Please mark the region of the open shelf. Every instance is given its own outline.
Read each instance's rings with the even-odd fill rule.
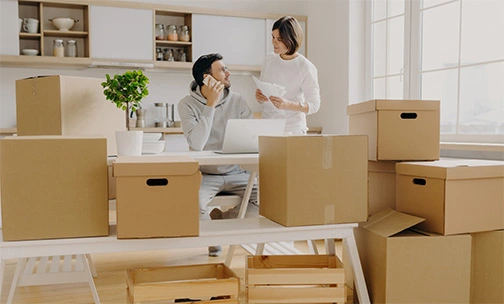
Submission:
[[[47,37],[57,37],[76,38],[85,38],[88,36],[88,32],[80,31],[68,31],[50,30],[44,30],[44,36]]]

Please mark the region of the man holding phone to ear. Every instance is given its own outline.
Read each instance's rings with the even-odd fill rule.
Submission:
[[[194,79],[190,85],[190,94],[182,99],[178,104],[178,109],[184,134],[191,150],[199,151],[206,150],[221,150],[223,143],[226,124],[229,119],[252,119],[252,113],[245,100],[242,96],[230,90],[231,83],[229,79],[230,73],[222,60],[223,58],[220,54],[214,53],[201,56],[193,65],[192,72]],[[228,218],[236,217],[238,208],[223,214],[217,209],[210,211],[207,205],[218,193],[225,193],[243,196],[248,182],[249,174],[246,170],[242,170],[237,164],[227,166],[199,166],[203,176],[199,193],[200,215],[200,220]],[[258,214],[257,197],[257,188],[254,186],[247,210],[247,215]],[[221,246],[210,246],[209,251],[209,256],[219,256],[222,251]]]

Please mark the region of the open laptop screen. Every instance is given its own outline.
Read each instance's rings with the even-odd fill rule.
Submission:
[[[220,153],[258,153],[258,136],[265,135],[283,135],[286,121],[282,119],[231,119],[228,120],[225,132],[222,151],[217,152]]]

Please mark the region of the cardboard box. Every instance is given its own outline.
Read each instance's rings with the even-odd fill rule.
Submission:
[[[259,136],[259,174],[260,214],[284,226],[316,225],[361,222],[367,220],[368,212],[367,177],[367,136],[331,135],[311,135],[309,136]]]
[[[395,166],[396,162],[388,161],[368,161],[368,174],[369,196],[369,215],[372,215],[386,208],[396,209],[396,177]]]
[[[201,175],[198,162],[189,157],[183,156],[173,156],[160,155],[156,156],[119,156],[113,164],[114,175],[116,179],[117,238],[143,238],[166,237],[199,236],[199,191],[201,180]]]
[[[239,303],[240,285],[239,277],[225,264],[202,264],[198,265],[191,265],[133,269],[127,270],[127,291],[128,303],[147,303],[153,301],[161,301],[168,300],[170,304],[177,299],[192,299],[191,303]]]
[[[95,138],[52,136],[19,136],[0,139],[1,194],[3,233],[3,241],[102,236],[109,235],[107,188],[107,154],[105,138]]]
[[[504,229],[498,231],[484,232],[472,234],[472,264],[471,287],[471,303],[504,303]]]
[[[432,162],[409,162],[396,164],[397,179],[396,184],[396,206],[399,211],[427,219],[420,225],[420,229],[446,235],[504,229],[504,162],[498,161],[451,159]]]
[[[438,160],[440,155],[440,102],[423,100],[372,100],[347,106],[347,113],[349,117],[349,134],[364,134],[369,136],[369,160]]]
[[[16,101],[17,135],[60,135],[71,136],[90,135],[94,136],[99,135],[107,138],[107,155],[116,155],[115,130],[126,130],[125,111],[120,110],[110,101],[106,100],[101,83],[105,79],[56,75],[57,76],[45,76],[16,80]]]
[[[247,256],[246,273],[247,303],[347,303],[347,297],[345,287],[345,271],[342,263],[337,256],[331,255],[279,255],[275,256]]]
[[[425,234],[407,229],[423,221],[423,219],[398,212],[391,209],[385,209],[370,217],[368,222],[360,224],[355,230],[355,234],[360,258],[370,297],[372,303],[469,303],[470,293],[471,235],[442,236]]]

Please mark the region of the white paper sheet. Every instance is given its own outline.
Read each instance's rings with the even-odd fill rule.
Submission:
[[[282,98],[286,93],[286,88],[277,84],[264,82],[261,81],[254,76],[252,76],[258,89],[260,89],[264,95],[268,97],[273,96],[279,97]]]

